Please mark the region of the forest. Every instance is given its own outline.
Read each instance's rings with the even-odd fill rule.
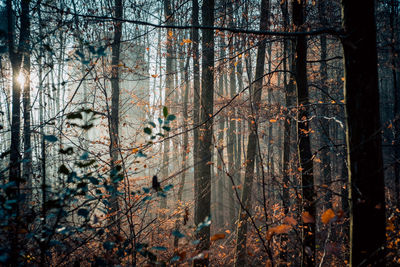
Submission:
[[[0,0],[0,266],[308,266],[400,266],[400,0],[58,0]]]

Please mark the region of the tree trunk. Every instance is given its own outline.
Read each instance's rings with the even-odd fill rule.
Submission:
[[[395,202],[398,208],[400,207],[400,165],[398,160],[400,159],[400,96],[398,60],[398,54],[396,51],[398,44],[396,41],[398,33],[397,15],[398,11],[398,1],[394,0],[391,0],[390,20],[391,40],[391,62],[393,85],[393,90],[394,104],[393,108],[394,116],[393,122],[394,130],[394,155],[395,159],[394,164],[395,195]]]
[[[329,120],[324,117],[330,117],[329,106],[321,105],[321,127],[320,131],[322,131],[321,136],[322,134],[321,146],[323,149],[321,152],[321,156],[322,182],[327,186],[327,190],[323,192],[324,196],[324,200],[323,206],[327,209],[332,207],[331,201],[332,197],[331,188],[331,166],[330,147],[331,143],[330,138],[330,124]],[[327,85],[328,78],[327,67],[327,39],[325,35],[321,35],[320,38],[321,52],[320,57],[321,61],[320,66],[321,87],[323,90],[323,95],[322,99],[323,103],[328,103],[329,101],[327,94],[329,94],[329,88]],[[319,18],[322,27],[326,27],[327,23],[326,18],[326,1],[322,0],[319,0],[318,6]]]
[[[226,176],[224,170],[223,162],[224,156],[224,142],[225,120],[225,116],[220,116],[219,119],[217,141],[217,181],[218,179],[217,188],[218,192],[217,203],[217,223],[219,228],[223,228],[225,223],[224,218],[224,198],[225,192],[224,183]],[[218,85],[219,94],[222,101],[224,94],[224,74],[221,73],[219,78]],[[221,36],[220,55],[221,58],[225,58],[224,45],[225,44],[223,35]]]
[[[114,37],[112,45],[112,62],[111,85],[111,105],[110,128],[110,139],[111,175],[111,182],[114,188],[111,194],[111,204],[112,220],[116,220],[117,218],[116,214],[119,209],[118,196],[117,192],[118,190],[118,182],[115,182],[119,171],[118,165],[119,145],[119,102],[120,94],[119,75],[120,53],[120,44],[122,32],[122,22],[117,19],[122,19],[123,11],[122,0],[115,0],[115,16],[116,20],[114,22]]]
[[[315,198],[312,155],[310,146],[309,125],[309,106],[306,62],[307,58],[307,45],[306,36],[302,35],[297,37],[296,43],[295,66],[297,97],[297,105],[298,109],[297,120],[297,140],[301,176],[302,196],[302,207],[304,213],[308,212],[314,219],[316,215],[315,206]],[[305,266],[311,266],[315,265],[315,222],[304,222],[302,232],[302,264]],[[301,30],[305,21],[304,14],[304,8],[306,1],[292,0],[293,10],[293,21],[295,30]]]
[[[250,119],[249,125],[250,133],[248,139],[246,158],[246,166],[245,171],[244,184],[241,199],[244,209],[240,208],[238,219],[236,247],[235,258],[235,266],[246,266],[246,257],[247,225],[248,215],[245,210],[250,211],[252,206],[252,190],[254,178],[254,164],[257,150],[258,136],[257,130],[258,120],[258,112],[262,94],[263,80],[265,60],[266,45],[265,40],[262,40],[258,47],[255,80],[254,84],[251,88],[250,94],[252,99],[250,103],[251,107],[251,113],[254,117]],[[267,30],[269,22],[269,0],[261,0],[260,30]]]
[[[350,266],[366,266],[370,264],[374,266],[384,266],[385,250],[385,205],[384,174],[381,145],[381,131],[378,82],[376,41],[375,6],[375,1],[371,0],[364,1],[358,0],[342,0],[343,27],[345,32],[343,41],[345,72],[345,106],[347,121],[347,153],[350,190],[349,194],[350,200]]]
[[[290,177],[289,179],[290,167],[291,136],[292,122],[290,114],[290,108],[293,104],[294,96],[294,80],[295,78],[293,74],[295,68],[294,63],[294,57],[295,51],[293,51],[295,47],[288,39],[285,39],[283,46],[283,54],[284,58],[289,57],[283,61],[284,74],[284,78],[286,113],[284,124],[283,135],[282,172],[283,176],[282,197],[282,201],[285,215],[289,217],[290,197]],[[288,239],[286,235],[283,235],[281,240],[282,252],[280,256],[281,260],[281,266],[286,266],[288,254],[287,253],[288,246],[287,248]],[[287,30],[289,26],[289,21],[288,4],[286,1],[281,3],[281,7],[284,25],[284,29]],[[290,69],[289,80],[287,82],[287,69],[289,64],[289,71]]]
[[[31,110],[30,95],[30,29],[29,6],[30,0],[26,0],[21,2],[22,14],[25,14],[21,18],[21,29],[23,29],[21,33],[20,44],[22,56],[22,71],[24,76],[25,82],[21,87],[23,87],[23,115],[24,121],[23,125],[24,141],[24,150],[23,173],[23,182],[27,183],[31,185],[32,159],[31,136],[31,130],[30,126],[31,122],[30,115]],[[26,192],[30,192],[30,190]]]
[[[194,198],[197,199],[199,194],[197,185],[199,174],[199,166],[200,162],[199,151],[199,131],[196,126],[200,124],[200,93],[201,95],[200,86],[199,44],[199,33],[197,28],[192,29],[193,49],[193,116],[193,125],[196,127],[193,131],[193,148],[194,184]],[[192,0],[192,22],[194,26],[199,26],[199,9],[198,0]],[[194,211],[194,218],[198,217],[197,216],[197,207],[195,204]]]
[[[6,2],[8,29],[8,41],[9,57],[11,62],[12,72],[12,112],[11,133],[9,182],[15,183],[6,189],[8,200],[16,200],[16,202],[11,204],[10,215],[11,220],[10,225],[13,230],[9,231],[9,240],[11,244],[10,250],[11,250],[9,261],[8,263],[14,266],[19,262],[20,246],[18,238],[20,225],[19,220],[21,199],[20,196],[20,183],[24,182],[21,178],[20,130],[20,107],[21,89],[25,84],[20,84],[18,77],[21,74],[29,85],[29,80],[27,80],[24,71],[26,67],[29,67],[29,55],[27,60],[23,59],[29,51],[29,34],[30,30],[29,9],[30,0],[21,1],[21,10],[20,23],[21,27],[18,48],[15,52],[15,26],[16,22],[14,17],[11,0],[7,0]]]
[[[200,128],[200,144],[198,153],[200,158],[199,169],[199,174],[197,184],[197,192],[195,202],[197,209],[197,213],[195,219],[195,224],[197,225],[205,220],[210,214],[211,177],[211,170],[212,150],[213,120],[211,116],[213,115],[214,95],[214,35],[213,30],[207,29],[202,29],[202,74],[201,83],[202,87],[201,96],[201,108],[200,117],[203,124]],[[214,22],[214,0],[204,0],[202,7],[202,20],[204,26],[213,26]],[[197,237],[200,241],[197,249],[201,252],[209,249],[210,243],[210,227],[203,227],[197,233]],[[193,261],[194,266],[208,266],[208,257],[203,259]]]
[[[165,95],[164,106],[171,106],[171,95],[174,89],[174,76],[173,55],[174,51],[172,46],[173,38],[172,30],[168,28],[166,37],[167,39],[167,47],[166,64]],[[169,169],[170,165],[169,161],[170,145],[170,139],[168,139],[163,141],[163,169],[162,173],[163,179],[167,178],[169,175]],[[171,17],[172,13],[170,0],[164,0],[164,12],[165,18],[167,22],[167,26],[172,24],[173,20]],[[161,201],[160,206],[162,210],[162,215],[167,207],[167,198],[163,198],[159,201]],[[165,135],[168,137],[168,134]]]

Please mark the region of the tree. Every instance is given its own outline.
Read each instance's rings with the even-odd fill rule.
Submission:
[[[302,191],[302,202],[303,214],[306,214],[314,219],[316,214],[315,205],[314,178],[313,173],[313,162],[310,143],[309,116],[309,97],[307,79],[307,70],[306,66],[307,54],[307,43],[306,36],[301,35],[296,38],[295,61],[295,73],[297,97],[297,139],[299,160]],[[308,220],[304,222],[302,230],[302,258],[302,264],[305,266],[311,266],[315,265],[315,222]],[[307,1],[303,1],[292,0],[293,12],[293,22],[295,30],[301,30],[305,22],[304,7]]]
[[[118,20],[122,19],[123,13],[123,7],[122,0],[115,0],[114,4],[115,6],[114,36],[112,45],[111,76],[111,114],[109,120],[109,125],[110,145],[109,150],[111,162],[110,163],[111,168],[110,175],[113,188],[110,201],[111,205],[111,210],[113,220],[115,221],[117,217],[116,213],[119,211],[118,194],[118,174],[120,170],[118,165],[119,151],[119,124],[120,88],[119,71],[120,57],[120,51],[122,31],[122,22]],[[117,227],[116,231],[120,231],[119,227]]]
[[[375,9],[375,1],[371,0],[366,1],[356,0],[342,0],[342,9],[344,37],[342,41],[344,51],[345,85],[344,90],[347,131],[346,135],[348,168],[350,208],[350,266],[366,266],[370,264],[376,266],[385,266],[385,202],[384,177],[381,144],[381,133],[377,63],[376,36]]]
[[[196,207],[195,224],[198,225],[205,221],[210,214],[211,182],[211,173],[212,147],[213,123],[212,114],[213,116],[214,94],[214,34],[212,29],[202,29],[202,51],[201,96],[200,100],[201,104],[200,117],[202,124],[200,128],[199,158],[200,158],[196,188],[197,192],[195,202]],[[202,17],[203,25],[208,26],[213,26],[214,22],[214,0],[204,0],[202,6]],[[199,251],[204,251],[209,249],[210,243],[210,227],[203,227],[197,232],[197,237],[200,241],[198,248]],[[193,261],[195,266],[201,266],[208,265],[208,258]]]
[[[246,261],[247,221],[249,216],[248,213],[251,209],[252,205],[252,190],[254,178],[254,170],[255,158],[257,154],[258,138],[258,131],[257,127],[258,123],[258,113],[260,108],[264,76],[264,71],[266,47],[266,40],[262,38],[257,50],[257,59],[254,86],[251,91],[251,96],[252,100],[250,104],[251,110],[251,116],[249,123],[249,127],[250,131],[248,139],[246,159],[246,165],[244,183],[241,199],[242,205],[239,212],[239,220],[237,228],[237,233],[235,259],[235,266],[246,266]],[[261,0],[260,17],[260,30],[267,30],[269,23],[269,0]]]
[[[8,49],[12,70],[12,113],[11,136],[10,154],[9,175],[9,181],[12,185],[7,190],[8,199],[13,202],[10,212],[10,219],[17,219],[12,227],[13,231],[9,231],[10,235],[11,249],[10,261],[9,264],[16,266],[19,261],[20,244],[18,240],[19,226],[20,205],[21,197],[20,190],[21,178],[20,132],[20,109],[21,87],[24,87],[24,115],[29,116],[28,100],[27,96],[30,81],[26,79],[30,71],[29,56],[29,41],[30,27],[29,10],[30,0],[25,0],[21,1],[21,14],[20,18],[21,28],[19,35],[19,39],[18,48],[15,47],[16,37],[14,12],[11,0],[6,0],[8,28]],[[28,125],[25,132],[25,150],[30,144],[30,133],[28,129],[30,126]],[[24,124],[30,124],[29,117],[25,117]],[[29,156],[25,152],[26,159],[29,160]],[[25,176],[27,179],[29,176]]]

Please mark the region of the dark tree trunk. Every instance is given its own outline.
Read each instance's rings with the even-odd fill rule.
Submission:
[[[199,156],[200,160],[197,180],[197,192],[195,202],[197,209],[197,213],[195,219],[195,224],[197,225],[205,220],[210,214],[211,182],[211,168],[212,152],[213,120],[211,116],[213,115],[214,95],[214,35],[213,30],[205,29],[202,32],[202,65],[201,84],[202,88],[201,93],[201,106],[200,117],[203,124],[200,128],[200,133]],[[214,22],[214,0],[204,0],[202,7],[202,20],[204,26],[213,26]],[[210,227],[203,227],[197,234],[197,238],[201,241],[198,245],[198,250],[203,251],[208,250],[210,246]],[[194,261],[194,266],[208,266],[208,257],[203,259]]]
[[[199,192],[197,191],[198,187],[197,185],[199,173],[199,166],[200,162],[199,151],[199,131],[196,126],[200,124],[200,93],[201,95],[200,87],[200,83],[199,48],[199,33],[198,29],[192,29],[193,49],[193,116],[193,125],[196,127],[193,131],[193,154],[194,176],[194,191],[195,199],[197,199]],[[198,0],[192,0],[192,22],[194,26],[199,26],[199,9]],[[195,204],[194,213],[194,218],[198,217],[197,216],[197,207]]]
[[[345,72],[345,106],[347,121],[347,153],[350,190],[349,194],[350,200],[350,266],[366,266],[370,264],[374,266],[384,266],[385,250],[385,210],[384,177],[381,143],[381,131],[377,63],[375,9],[375,0],[342,0],[343,27],[345,31],[343,41]]]
[[[291,117],[289,114],[290,108],[294,103],[294,82],[295,78],[293,74],[295,69],[294,62],[294,45],[286,38],[283,43],[284,57],[283,67],[285,72],[284,75],[285,102],[286,106],[285,110],[286,114],[284,123],[283,136],[282,170],[283,179],[282,194],[282,201],[285,215],[289,217],[290,197],[290,157],[292,133],[292,122]],[[288,254],[287,252],[288,246],[287,247],[288,240],[287,236],[283,234],[281,241],[282,252],[280,256],[281,260],[280,266],[286,266]],[[281,7],[284,25],[284,29],[287,30],[289,26],[289,18],[288,5],[287,1],[281,2]],[[288,75],[286,72],[289,66],[290,71],[289,80],[287,79]]]
[[[295,65],[295,69],[297,96],[297,105],[298,109],[297,120],[297,138],[299,161],[301,175],[302,197],[302,204],[303,212],[308,212],[314,219],[316,214],[315,207],[315,198],[312,155],[311,151],[309,131],[309,102],[306,65],[307,55],[307,43],[306,36],[302,35],[297,37],[296,44]],[[305,222],[302,231],[302,262],[303,266],[311,266],[315,265],[315,222]],[[305,20],[304,9],[306,1],[292,0],[293,10],[293,21],[295,30],[302,30]]]
[[[327,208],[332,208],[331,200],[332,196],[331,189],[331,163],[330,150],[329,148],[331,144],[330,137],[330,125],[329,120],[324,117],[330,117],[329,106],[322,105],[321,108],[321,127],[320,131],[322,131],[321,136],[322,134],[321,146],[323,149],[321,152],[321,168],[322,182],[327,186],[327,190],[323,192],[324,196],[324,200],[323,206]],[[321,61],[320,66],[320,77],[321,87],[323,90],[322,94],[324,95],[323,100],[324,103],[328,103],[329,101],[327,94],[329,94],[329,87],[327,84],[328,79],[327,64],[326,60],[327,58],[327,40],[326,35],[321,35],[320,38],[321,53],[320,56]],[[322,27],[326,27],[327,23],[326,18],[326,1],[322,0],[319,0],[318,6],[319,18]]]
[[[19,220],[21,202],[20,187],[22,181],[21,176],[20,131],[21,118],[20,109],[21,91],[22,87],[26,90],[25,86],[29,86],[29,70],[30,66],[29,61],[29,43],[30,25],[29,10],[30,0],[25,0],[21,1],[21,9],[20,22],[21,28],[19,38],[19,42],[17,50],[15,50],[15,26],[16,22],[14,17],[11,0],[6,1],[8,32],[8,41],[9,57],[11,62],[12,72],[12,112],[11,133],[9,182],[15,183],[6,190],[8,200],[16,200],[16,202],[11,204],[10,215],[11,220],[10,225],[12,230],[9,231],[10,237],[9,241],[11,243],[9,263],[13,266],[18,264],[20,255],[19,232],[20,223]],[[26,83],[20,84],[18,78],[19,74],[24,76]],[[30,135],[29,137],[29,148],[30,146]]]
[[[397,23],[397,19],[398,7],[399,4],[397,0],[391,0],[390,7],[390,21],[391,45],[390,43],[391,51],[391,58],[393,86],[393,90],[394,104],[393,108],[394,116],[393,124],[394,128],[394,155],[395,159],[394,164],[395,195],[395,202],[398,208],[400,207],[400,166],[399,162],[400,156],[400,94],[399,79],[398,58],[398,53],[396,53],[396,49],[398,49],[398,43],[396,42],[398,34],[397,32],[399,28]]]

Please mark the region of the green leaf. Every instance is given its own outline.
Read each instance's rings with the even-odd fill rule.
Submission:
[[[89,154],[86,150],[81,156],[80,159],[83,160],[87,160],[89,156]]]
[[[180,230],[174,230],[173,232],[172,230],[172,235],[176,237],[181,238],[185,237],[186,236],[179,231]]]
[[[60,154],[64,154],[71,155],[73,154],[73,148],[71,147],[69,147],[65,149],[60,149],[59,152]]]
[[[144,132],[149,135],[153,134],[152,133],[152,130],[150,128],[146,127],[145,129],[144,127]]]
[[[207,227],[211,225],[211,217],[209,216],[207,216],[204,220],[203,222],[199,223],[197,228],[196,231],[197,232],[199,232],[202,228]]]
[[[171,128],[167,126],[163,126],[162,129],[164,129],[164,130],[169,132],[171,129]]]
[[[171,114],[167,116],[167,120],[172,121],[176,119],[176,116],[172,114]]]
[[[97,178],[90,176],[88,178],[91,183],[95,185],[98,185],[99,184],[99,180]]]
[[[70,172],[68,168],[63,164],[59,167],[58,172],[58,173],[68,175]]]
[[[156,126],[156,124],[154,122],[150,121],[148,122],[154,129]]]
[[[84,58],[84,54],[82,53],[78,50],[74,53],[77,55],[81,58],[83,59]]]
[[[81,162],[77,162],[75,163],[78,167],[83,168],[88,167],[96,162],[96,161],[97,160],[93,159],[86,162],[82,163]]]
[[[166,119],[168,115],[168,109],[165,105],[163,108],[163,114]]]
[[[44,135],[44,139],[47,141],[51,142],[55,142],[59,139],[55,136],[53,135]]]
[[[81,112],[74,112],[72,113],[71,113],[67,115],[67,119],[81,119],[83,118]]]
[[[82,209],[84,208],[78,210],[78,215],[83,217],[87,218],[88,214],[89,216],[89,211],[86,209]]]
[[[171,184],[168,185],[163,188],[163,191],[167,192],[168,191],[173,188],[173,185]]]
[[[151,248],[152,249],[162,251],[167,251],[167,248],[162,246],[156,246]]]
[[[148,156],[141,151],[140,150],[137,154],[138,157],[146,157]]]

